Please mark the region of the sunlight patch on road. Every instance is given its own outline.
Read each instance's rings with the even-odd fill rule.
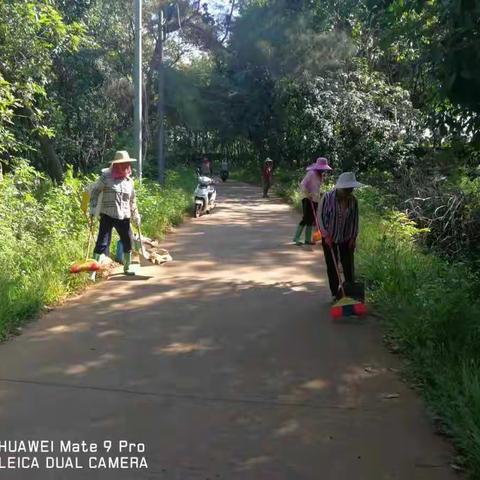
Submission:
[[[301,388],[311,390],[317,391],[322,390],[328,387],[329,383],[326,381],[322,379],[314,379],[312,380],[307,382],[302,385],[301,384]]]
[[[189,343],[185,343],[179,342],[172,343],[164,347],[159,347],[154,350],[154,354],[171,355],[181,355],[207,351],[218,350],[219,347],[212,346],[209,342],[198,341],[200,342]]]
[[[250,470],[260,465],[271,462],[271,458],[267,456],[261,456],[257,457],[253,457],[246,460],[239,464],[237,468],[238,471],[243,471]]]
[[[98,337],[102,338],[109,337],[114,337],[125,336],[125,333],[119,330],[105,330],[107,331],[100,332],[98,335]]]
[[[91,325],[86,322],[76,322],[76,323],[69,325],[64,324],[55,326],[41,331],[31,333],[29,336],[29,340],[35,342],[47,341],[51,340],[55,336],[65,334],[69,334],[73,333],[84,332],[91,328]]]
[[[280,428],[279,428],[274,432],[274,436],[279,437],[280,437],[295,433],[299,430],[300,426],[298,421],[294,419],[286,421]]]
[[[70,366],[64,371],[68,375],[79,375],[84,374],[95,368],[101,367],[114,360],[118,357],[118,356],[108,353],[102,355],[96,360],[87,362],[80,364]]]

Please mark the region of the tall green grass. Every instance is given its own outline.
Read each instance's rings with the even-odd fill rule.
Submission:
[[[20,324],[40,311],[44,306],[56,303],[86,284],[86,275],[72,275],[68,272],[71,262],[84,258],[87,242],[87,220],[80,208],[80,197],[86,183],[93,178],[76,177],[68,170],[64,183],[57,187],[32,168],[23,164],[18,167],[13,174],[6,175],[0,185],[0,301],[0,339],[6,338]],[[190,204],[195,180],[192,174],[185,171],[169,172],[166,186],[162,188],[147,179],[138,191],[138,201],[146,236],[161,237],[169,226],[180,222],[185,211]]]
[[[369,300],[382,317],[391,341],[407,360],[407,372],[421,389],[430,407],[441,420],[444,432],[453,437],[473,478],[480,478],[480,280],[467,264],[448,262],[422,249],[415,239],[423,234],[404,214],[389,209],[379,210],[379,194],[368,188],[359,194],[362,218],[362,226],[359,244],[358,261],[359,271],[369,285]]]
[[[190,208],[197,179],[191,170],[184,169],[178,169],[167,172],[166,186],[162,187],[156,182],[146,180],[141,187],[137,186],[138,207],[142,217],[142,229],[144,234],[153,238],[162,238],[167,230],[172,226],[180,224],[184,217],[186,211]]]

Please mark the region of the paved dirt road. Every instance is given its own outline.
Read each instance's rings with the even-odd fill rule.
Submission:
[[[382,346],[380,329],[373,319],[333,325],[328,316],[328,294],[320,251],[288,245],[298,217],[280,201],[259,199],[259,189],[237,184],[221,186],[219,211],[184,225],[165,242],[176,261],[166,266],[142,268],[142,278],[115,277],[30,325],[23,335],[0,347],[0,439],[86,440],[92,442],[123,439],[145,443],[149,470],[133,471],[66,470],[0,471],[1,479],[88,479],[367,480],[442,480],[458,478],[448,467],[452,451],[440,437],[434,435],[423,408],[416,396],[389,370],[397,362]],[[385,394],[400,394],[397,399],[384,399]],[[87,467],[87,455],[79,455],[80,462]]]

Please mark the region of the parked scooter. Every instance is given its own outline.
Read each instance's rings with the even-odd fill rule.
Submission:
[[[214,186],[214,181],[210,177],[204,176],[198,176],[198,183],[194,195],[194,209],[193,214],[195,219],[196,218],[205,213],[209,213],[215,208],[216,194],[216,190]]]

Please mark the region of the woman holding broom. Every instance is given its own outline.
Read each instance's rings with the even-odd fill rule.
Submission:
[[[135,272],[130,269],[131,263],[132,242],[131,219],[138,227],[140,223],[140,217],[137,207],[134,183],[131,177],[132,173],[131,164],[137,160],[130,158],[127,151],[117,151],[109,169],[102,170],[102,175],[92,188],[90,200],[90,213],[92,217],[97,209],[100,193],[102,193],[102,199],[98,209],[100,213],[100,222],[99,231],[94,251],[94,260],[99,260],[101,255],[106,253],[109,245],[113,227],[118,233],[123,246],[124,256],[124,274],[129,275],[135,275]]]
[[[313,245],[312,236],[312,230],[315,223],[315,213],[318,207],[318,203],[320,199],[320,189],[324,182],[326,173],[332,170],[326,158],[319,157],[316,162],[307,168],[307,173],[300,184],[302,195],[302,204],[303,216],[297,228],[293,241],[297,245],[302,245],[301,238],[304,228],[305,230],[305,245]]]
[[[354,189],[365,186],[357,181],[353,172],[345,172],[340,175],[333,190],[327,193],[322,197],[318,210],[319,225],[322,236],[322,244],[326,263],[330,289],[333,297],[337,298],[339,287],[339,280],[333,257],[334,256],[337,263],[340,258],[346,283],[354,283],[354,254],[359,228],[359,218],[358,203],[353,193]]]

